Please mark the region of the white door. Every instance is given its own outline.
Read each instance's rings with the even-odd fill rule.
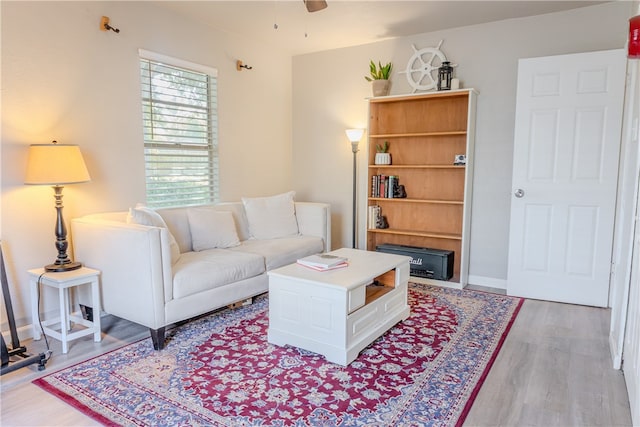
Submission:
[[[632,271],[632,257],[634,241],[635,218],[640,212],[636,213],[637,198],[640,193],[639,189],[640,177],[640,152],[638,146],[640,139],[640,133],[638,128],[640,117],[640,93],[638,68],[640,61],[628,61],[627,68],[624,115],[623,119],[621,145],[621,157],[620,161],[612,257],[612,273],[610,279],[609,305],[611,309],[611,315],[609,341],[614,369],[620,369],[622,362],[625,326],[627,318],[627,311],[629,304],[630,278]]]
[[[507,289],[508,295],[605,307],[607,303],[613,232],[626,61],[624,50],[605,51],[519,60],[515,128],[509,254]]]
[[[633,425],[640,425],[640,226],[636,226],[631,271],[629,301],[624,344],[623,365],[623,369],[628,392]],[[640,194],[639,192],[637,209],[640,213]]]

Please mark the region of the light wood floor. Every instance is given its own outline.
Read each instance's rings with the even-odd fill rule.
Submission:
[[[613,369],[608,343],[610,310],[597,308],[532,300],[526,300],[485,382],[482,387],[464,424],[470,426],[632,426],[628,397],[622,371]]]
[[[608,348],[609,310],[531,300],[526,300],[465,422],[465,426],[631,426],[629,405],[622,371],[613,370]],[[148,333],[147,329],[107,315],[103,320],[103,342],[95,343],[88,337],[71,342],[68,355],[62,355],[60,343],[56,340],[49,338],[54,353],[44,372],[38,372],[34,364],[1,377],[1,399],[0,426],[86,426],[98,424],[30,382],[37,377],[145,337]],[[44,350],[44,340],[23,342],[32,354]]]

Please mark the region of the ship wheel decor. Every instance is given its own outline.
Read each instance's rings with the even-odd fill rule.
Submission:
[[[413,54],[408,61],[406,70],[398,72],[406,75],[409,85],[413,87],[413,92],[420,91],[428,91],[437,88],[438,74],[438,70],[441,64],[447,60],[445,54],[440,50],[443,40],[441,40],[437,47],[429,47],[418,49],[412,43]]]

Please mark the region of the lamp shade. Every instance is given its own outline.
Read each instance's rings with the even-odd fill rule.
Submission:
[[[359,142],[361,139],[364,132],[364,129],[348,129],[345,131],[350,142],[354,143],[355,142]]]
[[[29,149],[25,184],[48,185],[61,185],[79,183],[90,181],[90,177],[78,145],[64,144],[32,144]]]

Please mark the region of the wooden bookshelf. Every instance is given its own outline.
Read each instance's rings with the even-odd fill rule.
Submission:
[[[378,205],[389,224],[389,228],[377,229],[367,223],[367,250],[375,250],[378,245],[386,243],[424,247],[454,251],[454,278],[445,284],[463,288],[468,282],[468,260],[473,167],[473,158],[476,92],[471,89],[410,95],[373,98],[369,100],[368,206]],[[407,198],[373,197],[373,177],[378,175],[397,176],[400,184],[405,186]],[[392,160],[392,165],[374,165],[376,144],[388,141]],[[466,165],[454,165],[454,157],[459,154],[466,154]],[[439,281],[420,279],[432,282]]]

